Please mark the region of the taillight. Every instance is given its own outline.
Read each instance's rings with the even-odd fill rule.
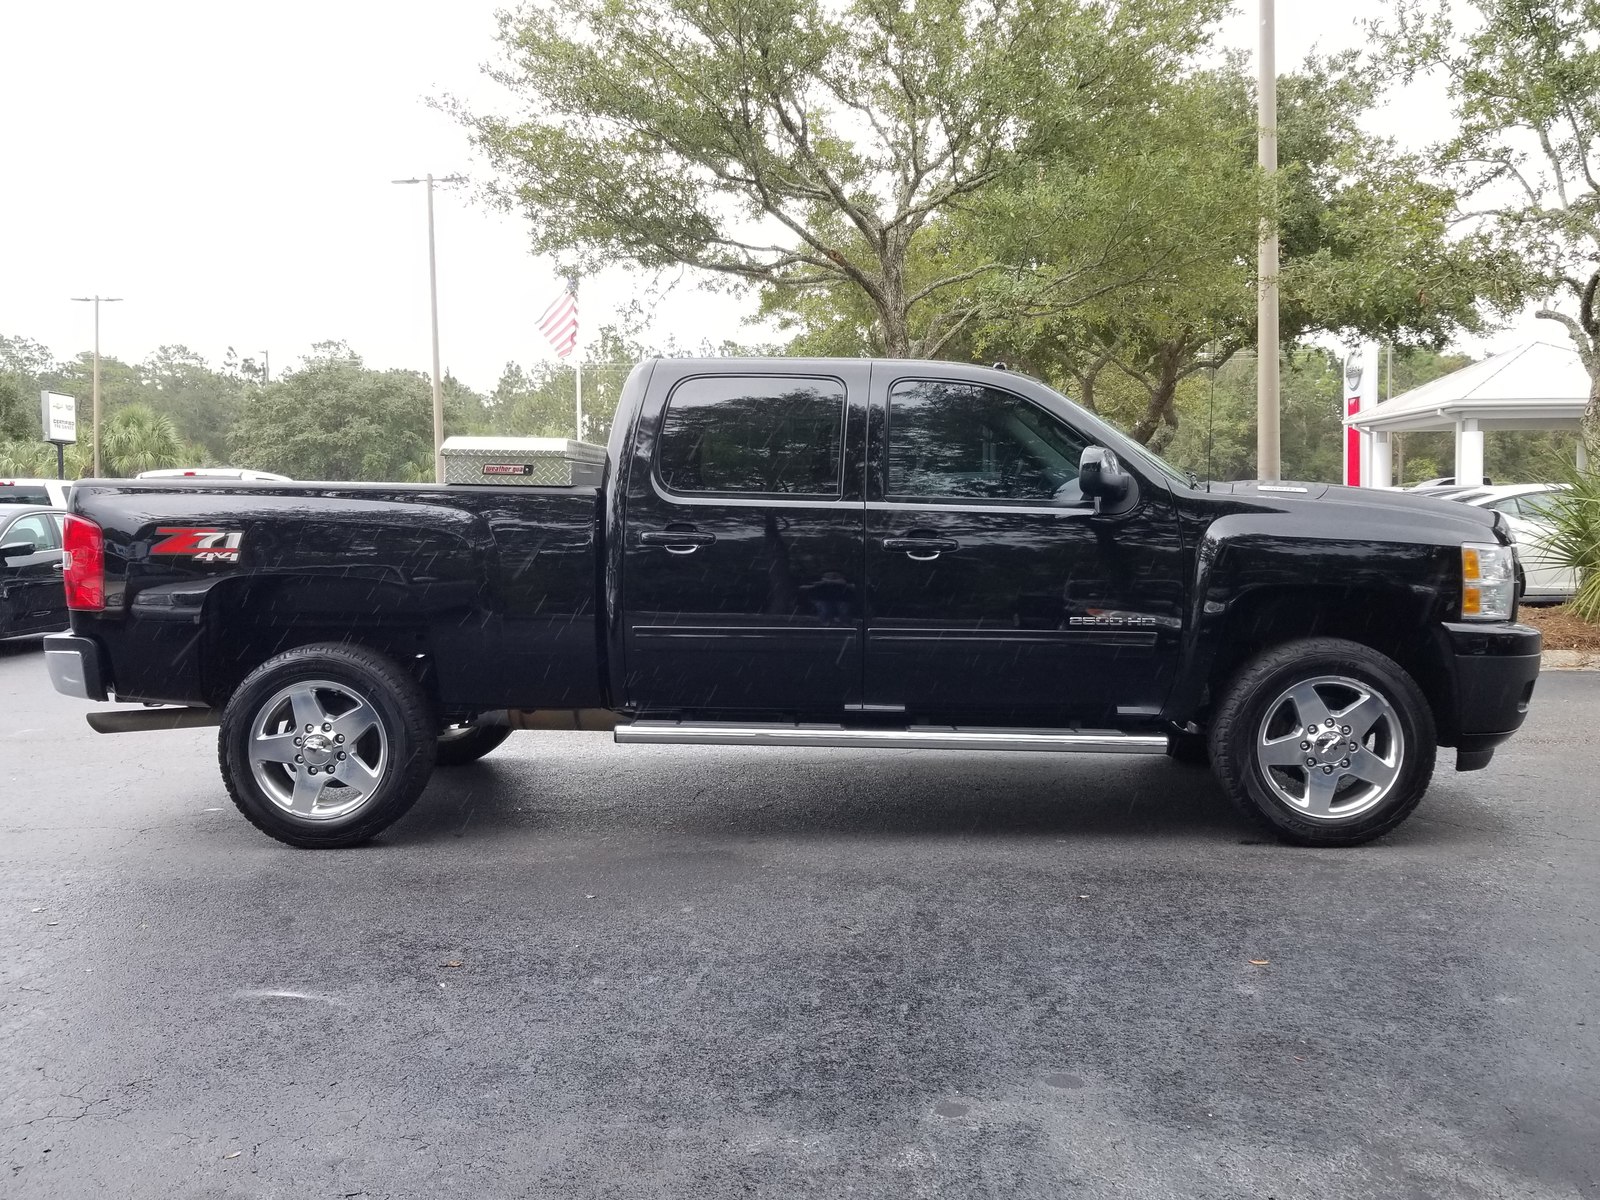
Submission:
[[[105,560],[103,531],[94,521],[74,514],[68,514],[65,521],[64,538],[63,573],[67,608],[80,611],[103,611],[105,607]]]

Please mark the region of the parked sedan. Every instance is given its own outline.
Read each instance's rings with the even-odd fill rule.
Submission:
[[[1571,598],[1577,587],[1576,572],[1554,560],[1544,546],[1552,531],[1551,508],[1553,498],[1563,485],[1553,484],[1517,484],[1465,488],[1440,497],[1496,511],[1505,515],[1513,531],[1527,580],[1526,601],[1536,603],[1560,603]]]
[[[63,584],[62,535],[64,512],[27,503],[0,503],[0,639],[41,634],[65,629],[68,625]]]

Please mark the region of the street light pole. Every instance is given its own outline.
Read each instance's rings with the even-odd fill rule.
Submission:
[[[1275,52],[1275,0],[1259,0],[1258,91],[1258,163],[1264,174],[1271,209],[1263,226],[1258,252],[1257,474],[1260,481],[1278,481],[1281,477],[1279,342],[1279,246],[1276,223],[1277,130]]]
[[[458,174],[442,177],[436,180],[430,173],[424,177],[391,181],[397,184],[425,183],[426,194],[432,357],[433,440],[436,482],[444,483],[444,467],[442,455],[443,425],[442,381],[440,366],[433,191],[435,183],[452,184],[465,182],[465,178]]]
[[[73,302],[89,302],[94,304],[94,342],[92,376],[92,472],[95,478],[102,477],[101,430],[101,391],[100,386],[99,311],[101,303],[121,302],[121,297],[102,297],[97,294],[90,297],[72,297]]]

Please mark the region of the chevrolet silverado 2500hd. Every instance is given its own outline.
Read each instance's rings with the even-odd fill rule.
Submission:
[[[478,454],[472,482],[440,485],[88,480],[74,487],[65,537],[71,632],[49,638],[46,659],[57,689],[89,699],[183,706],[90,715],[103,730],[218,722],[222,777],[242,813],[268,834],[297,846],[342,847],[374,836],[409,809],[435,768],[480,758],[517,728],[613,729],[617,742],[1161,754],[1206,761],[1242,812],[1287,840],[1308,845],[1356,844],[1394,828],[1423,797],[1440,746],[1453,748],[1457,770],[1480,769],[1523,721],[1539,668],[1539,633],[1515,623],[1518,568],[1509,532],[1495,513],[1409,495],[1308,484],[1197,484],[1045,385],[1011,372],[937,361],[661,359],[639,364],[625,385],[606,452],[572,442],[572,465],[599,482],[538,486],[538,466],[515,444]]]

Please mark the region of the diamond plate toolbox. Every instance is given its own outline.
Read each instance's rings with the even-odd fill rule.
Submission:
[[[473,484],[503,486],[600,486],[607,452],[602,446],[561,438],[454,436],[446,439],[441,448],[447,484]]]

